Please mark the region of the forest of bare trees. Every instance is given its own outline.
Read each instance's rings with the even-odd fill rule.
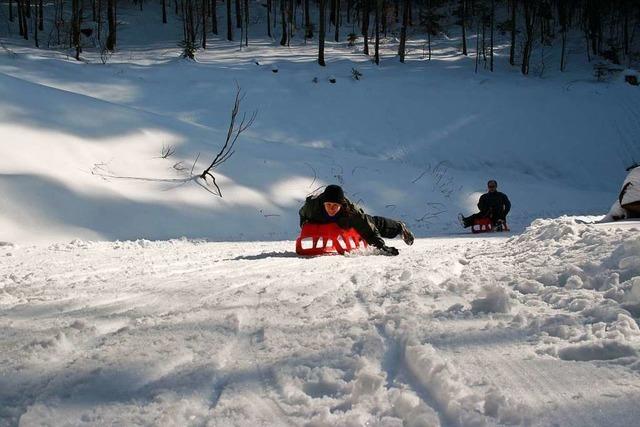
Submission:
[[[183,48],[183,56],[193,58],[198,49],[215,49],[218,36],[238,43],[239,48],[250,45],[250,34],[255,37],[267,36],[285,47],[293,43],[318,44],[318,64],[325,66],[325,42],[336,42],[338,48],[361,44],[363,55],[370,55],[375,63],[380,63],[381,39],[397,41],[397,59],[404,63],[407,53],[407,41],[413,38],[424,43],[425,58],[432,59],[432,41],[439,39],[459,40],[458,47],[461,55],[475,55],[476,70],[481,61],[490,71],[494,71],[494,53],[497,45],[509,53],[509,64],[520,69],[523,74],[530,73],[533,50],[553,46],[558,46],[560,70],[566,70],[567,42],[579,40],[587,59],[602,58],[613,64],[632,65],[640,62],[640,2],[635,0],[305,0],[3,0],[0,18],[7,20],[1,35],[31,40],[37,48],[72,49],[76,58],[80,59],[83,48],[99,48],[103,54],[116,51],[118,44],[119,13],[126,8],[128,13],[150,14],[163,25],[181,25],[183,38],[175,41]]]

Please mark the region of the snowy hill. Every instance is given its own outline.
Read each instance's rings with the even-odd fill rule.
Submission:
[[[223,240],[294,238],[297,209],[307,194],[328,183],[342,183],[351,197],[374,213],[401,218],[423,236],[452,232],[457,212],[471,213],[487,179],[495,178],[514,203],[511,223],[520,230],[536,218],[572,214],[604,214],[615,196],[626,166],[640,156],[634,139],[638,132],[638,89],[618,80],[598,84],[587,67],[574,66],[574,72],[549,74],[549,78],[525,78],[511,71],[473,73],[472,58],[451,57],[445,45],[432,61],[419,60],[418,50],[405,65],[388,58],[378,67],[340,45],[328,49],[329,67],[322,69],[315,64],[315,48],[311,45],[284,49],[262,41],[238,53],[237,46],[218,41],[215,48],[199,54],[197,63],[171,59],[178,51],[164,48],[122,51],[105,66],[88,51],[88,63],[78,63],[56,53],[7,44],[15,54],[0,54],[0,132],[3,148],[0,183],[6,202],[0,207],[1,239],[15,242],[84,239],[159,239],[185,237]],[[216,198],[195,185],[177,186],[171,182],[184,176],[172,166],[189,170],[199,153],[198,173],[223,145],[237,81],[246,95],[242,107],[245,112],[259,111],[255,123],[239,140],[234,157],[218,170],[224,199]],[[164,147],[175,147],[175,154],[168,159],[158,159]],[[104,178],[90,172],[106,175],[142,178],[147,180]],[[364,73],[360,82],[351,78],[352,67]]]
[[[35,49],[13,38],[0,38],[0,427],[49,425],[242,426],[286,426],[467,427],[515,425],[542,427],[637,426],[640,391],[640,223],[587,224],[606,212],[617,195],[627,166],[640,158],[640,90],[617,77],[598,83],[584,57],[582,37],[569,40],[566,74],[558,72],[555,48],[542,51],[546,70],[536,69],[526,78],[507,65],[506,44],[497,44],[496,73],[473,67],[474,58],[458,55],[458,38],[440,37],[431,61],[424,59],[424,40],[412,33],[405,65],[394,58],[398,42],[392,35],[383,41],[380,67],[347,43],[327,43],[327,68],[316,65],[316,46],[295,39],[287,49],[253,33],[248,49],[212,36],[208,51],[199,51],[195,62],[178,59],[179,22],[162,28],[157,10],[141,15],[136,9],[119,8],[118,50],[104,65],[96,48],[86,48],[79,63],[62,52]],[[418,236],[413,247],[399,243],[400,256],[384,257],[372,248],[345,255],[301,259],[293,251],[300,206],[307,195],[330,183],[342,183],[348,196],[371,213],[403,219]],[[461,230],[455,215],[472,212],[489,178],[496,179],[513,204],[510,233],[473,236]],[[213,195],[188,177],[203,171],[224,143],[237,85],[243,90],[242,112],[258,114],[254,124],[238,139],[234,155],[214,172],[224,197]]]

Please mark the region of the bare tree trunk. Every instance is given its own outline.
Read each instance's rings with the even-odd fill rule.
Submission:
[[[241,0],[236,0],[235,2],[236,22],[236,27],[238,28],[242,28],[242,15],[241,4]]]
[[[461,0],[461,17],[462,35],[462,39],[463,55],[467,56],[468,54],[467,50],[466,29],[466,0]]]
[[[340,22],[341,18],[340,1],[341,0],[336,0],[335,21],[334,26],[335,24],[335,39],[334,37],[335,42],[339,42]]]
[[[39,30],[42,31],[44,30],[44,26],[43,19],[44,11],[43,0],[39,0],[38,23]]]
[[[387,37],[387,32],[388,28],[387,21],[388,20],[387,13],[386,0],[382,0],[382,15],[381,19],[382,31],[383,32],[385,37]]]
[[[522,61],[521,71],[523,75],[528,75],[529,71],[529,65],[532,48],[534,34],[533,33],[534,26],[535,20],[534,11],[535,5],[531,3],[535,0],[523,0],[524,2],[525,23],[526,29],[526,34],[524,50]]]
[[[494,37],[495,15],[495,0],[491,0],[491,19],[490,23],[491,27],[490,38],[490,71],[493,72],[494,70]]]
[[[325,0],[319,0],[319,18],[318,41],[319,50],[318,53],[318,64],[321,66],[325,66],[324,50],[325,36],[325,13],[326,5]]]
[[[313,36],[313,31],[312,26],[310,20],[310,7],[309,0],[304,0],[304,16],[305,34],[305,38],[309,39],[314,37]]]
[[[22,1],[24,0],[17,0],[17,16],[19,24],[19,34],[24,37],[25,29],[23,24]]]
[[[403,9],[402,24],[400,42],[399,50],[400,62],[403,63],[405,62],[406,47],[407,33],[408,22],[409,8],[409,4],[410,0],[403,0]]]
[[[346,19],[347,24],[351,23],[351,16],[352,4],[353,0],[347,0]]]
[[[282,31],[280,43],[281,46],[286,46],[288,38],[287,29],[286,8],[286,4],[285,0],[280,0],[281,18],[282,21],[281,24]]]
[[[331,25],[335,25],[336,23],[336,0],[331,0],[330,7],[330,23]]]
[[[9,0],[9,22],[14,22],[13,7],[13,0]]]
[[[477,22],[476,27],[476,50],[475,67],[475,71],[474,71],[477,75],[478,70],[478,66],[480,53],[480,39],[479,35],[480,27],[480,18]]]
[[[38,29],[39,25],[38,24],[39,19],[38,8],[37,4],[34,4],[34,14],[35,12],[34,19],[34,25],[33,23],[34,29],[34,37],[35,47],[39,49]]]
[[[80,0],[72,0],[72,44],[76,51],[75,59],[80,60],[81,47],[80,44],[80,31],[81,17]]]
[[[374,56],[376,65],[379,65],[380,61],[379,53],[380,35],[380,16],[381,12],[380,10],[381,4],[381,0],[376,0],[375,9],[375,54]]]
[[[202,5],[201,9],[202,19],[202,42],[201,44],[203,49],[206,49],[206,45],[207,25],[207,12],[206,8],[208,1],[206,0],[201,0]]]
[[[163,24],[167,24],[167,13],[166,0],[162,0],[162,22]]]
[[[568,19],[566,5],[564,2],[558,2],[558,19],[561,26],[562,38],[561,60],[560,67],[561,72],[564,72],[565,70],[566,40],[567,36],[567,17]]]
[[[97,0],[97,38],[100,42],[101,41],[102,25],[102,0]]]
[[[267,0],[267,33],[269,38],[272,38],[271,25],[271,16],[272,0]]]
[[[231,14],[231,0],[226,0],[226,8],[227,14],[226,12],[227,17],[226,22],[227,20],[227,40],[229,41],[233,41],[232,19]]]
[[[290,45],[291,38],[295,30],[295,19],[294,0],[288,0],[288,2],[287,7],[288,5],[287,14],[288,27],[287,38],[287,46],[291,46]]]
[[[369,56],[369,47],[368,43],[369,33],[368,35],[369,29],[369,14],[370,16],[369,4],[370,0],[362,0],[363,4],[362,13],[363,11],[362,20],[362,34],[364,43],[364,47],[363,51],[365,55]]]
[[[217,6],[217,0],[211,0],[211,7],[212,29],[212,33],[216,35],[218,34],[218,27]]]
[[[249,4],[248,0],[244,0],[244,16],[245,36],[245,46],[248,46],[248,41],[249,21]]]
[[[517,21],[516,23],[517,15],[516,11],[517,7],[517,0],[511,0],[511,34],[510,57],[510,65],[515,66],[515,53],[516,37]]]
[[[116,0],[107,0],[107,10],[108,30],[108,34],[107,39],[106,46],[109,51],[114,51],[116,44]]]

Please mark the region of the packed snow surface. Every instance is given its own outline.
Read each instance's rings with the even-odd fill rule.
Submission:
[[[508,425],[555,426],[638,426],[640,390],[640,223],[593,224],[614,202],[628,166],[639,158],[640,91],[618,76],[596,83],[580,37],[569,41],[566,73],[557,72],[558,52],[551,48],[537,54],[529,78],[508,66],[508,44],[497,44],[495,74],[482,67],[474,74],[473,58],[459,55],[460,40],[454,36],[436,41],[431,62],[424,57],[424,40],[412,33],[405,65],[396,61],[397,38],[382,39],[382,64],[376,67],[357,45],[326,43],[327,68],[316,65],[316,45],[294,38],[291,48],[254,36],[248,49],[213,37],[194,62],[178,59],[179,21],[169,28],[120,6],[118,51],[104,65],[96,48],[86,47],[81,63],[60,52],[36,49],[14,38],[0,39],[0,426],[300,426],[452,427]],[[300,258],[293,251],[298,209],[307,195],[331,183],[343,184],[347,195],[370,213],[401,219],[420,237],[411,248],[401,244],[399,257],[384,257],[369,249],[343,256]],[[514,204],[509,220],[514,234],[466,235],[458,227],[456,213],[472,213],[488,179],[494,178]],[[224,197],[216,197],[185,177],[203,172],[224,142],[237,86],[246,94],[240,110],[259,113],[253,126],[240,136],[232,158],[214,171]]]
[[[633,426],[640,417],[640,331],[636,320],[640,314],[640,223],[627,222],[611,225],[589,225],[565,216],[555,220],[537,220],[522,235],[419,239],[397,257],[378,257],[373,248],[343,256],[297,258],[291,241],[218,243],[191,240],[104,242],[79,241],[42,246],[4,244],[0,249],[0,338],[4,346],[0,358],[0,425],[139,425],[476,426],[506,425]]]

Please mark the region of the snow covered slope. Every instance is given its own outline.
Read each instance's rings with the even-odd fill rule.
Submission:
[[[47,246],[3,246],[0,251],[0,328],[4,348],[0,356],[0,425],[126,425],[243,426],[247,425],[374,426],[489,426],[494,425],[633,426],[639,418],[640,331],[635,320],[640,313],[640,222],[605,227],[579,224],[571,218],[536,221],[523,235],[511,238],[476,238],[420,239],[398,257],[357,255],[299,259],[291,250],[291,242],[253,243],[210,243],[186,240],[97,243],[82,241]]]
[[[13,52],[0,51],[0,189],[4,197],[0,210],[0,240],[16,242],[122,239],[204,238],[214,240],[289,239],[295,237],[297,209],[307,194],[328,183],[343,183],[350,197],[376,214],[401,218],[423,236],[456,231],[455,215],[472,212],[488,178],[496,178],[515,204],[510,223],[519,231],[536,218],[572,214],[603,214],[609,208],[629,163],[640,154],[634,138],[640,131],[638,89],[618,81],[597,84],[586,67],[574,64],[567,74],[547,72],[548,78],[523,77],[501,64],[498,72],[473,74],[472,58],[452,56],[448,45],[437,51],[433,61],[420,60],[420,40],[414,40],[408,62],[402,65],[388,55],[394,45],[392,40],[384,47],[387,57],[378,68],[357,51],[338,44],[328,46],[329,67],[322,69],[314,63],[315,49],[311,44],[284,49],[262,39],[240,53],[236,46],[215,39],[214,48],[199,54],[197,63],[178,60],[171,45],[146,50],[127,46],[103,66],[94,52],[86,51],[87,63],[77,63],[57,53],[5,43]],[[217,171],[225,199],[216,198],[195,185],[177,185],[200,152],[196,171],[202,171],[223,143],[237,81],[246,94],[242,109],[259,112],[254,126],[240,138],[235,156]],[[159,159],[164,146],[177,149],[169,159]],[[351,78],[352,67],[364,73],[360,82]],[[113,175],[138,179],[117,179],[99,175]]]

